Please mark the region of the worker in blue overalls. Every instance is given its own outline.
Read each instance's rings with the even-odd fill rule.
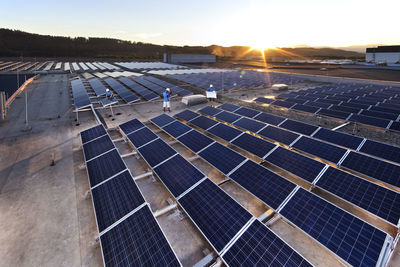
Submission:
[[[168,111],[169,112],[171,111],[170,106],[170,102],[171,90],[169,88],[165,88],[167,89],[163,92],[163,111],[165,112],[167,107]]]
[[[106,98],[110,100],[112,100],[113,96],[113,92],[108,88],[106,88]]]

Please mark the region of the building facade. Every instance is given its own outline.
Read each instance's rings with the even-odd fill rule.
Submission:
[[[366,62],[369,62],[379,64],[391,64],[400,63],[400,45],[398,46],[379,46],[376,48],[367,48],[366,51]]]

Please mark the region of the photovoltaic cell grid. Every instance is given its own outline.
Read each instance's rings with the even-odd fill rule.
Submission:
[[[228,111],[232,112],[240,108],[240,106],[228,103],[223,103],[225,104],[220,105],[218,108]]]
[[[128,138],[131,142],[136,148],[141,147],[141,146],[146,144],[151,141],[158,138],[158,136],[156,135],[150,130],[146,127],[143,128],[132,133],[127,135]]]
[[[218,123],[217,121],[211,119],[204,116],[200,116],[190,121],[191,124],[195,125],[200,128],[204,130],[206,130],[211,127]]]
[[[158,139],[150,143],[139,148],[138,150],[142,156],[151,167],[153,167],[172,156],[177,153],[174,149],[173,149],[161,139]]]
[[[179,141],[191,150],[195,152],[196,153],[202,149],[209,145],[214,141],[210,138],[195,130],[193,130],[189,132],[178,138],[178,142]]]
[[[223,260],[230,266],[294,266],[307,267],[312,265],[268,228],[258,220],[255,220],[240,237],[223,255]]]
[[[225,111],[222,112],[216,115],[216,118],[222,121],[229,123],[232,123],[242,117],[236,114]]]
[[[101,236],[100,239],[104,257],[105,266],[181,266],[157,222],[148,206],[144,206],[119,224]]]
[[[271,124],[273,125],[277,125],[281,123],[281,122],[285,120],[285,118],[270,114],[263,112],[253,118],[260,121],[261,121],[265,123]]]
[[[383,161],[354,152],[350,152],[343,161],[341,165],[345,167],[384,182],[395,186],[400,188],[400,166],[396,165]]]
[[[215,116],[215,115],[223,110],[209,106],[207,106],[203,108],[198,111],[199,112],[203,114],[211,116]]]
[[[213,166],[226,175],[246,159],[236,152],[224,146],[219,143],[215,143],[210,146],[204,150],[199,153],[199,155]]]
[[[160,165],[154,169],[155,172],[172,194],[176,198],[204,177],[204,175],[191,164],[181,156],[178,154],[166,162]]]
[[[145,203],[145,201],[128,170],[125,171],[114,178],[95,188],[91,192],[95,209],[99,232],[100,233],[127,214],[136,208]]]
[[[160,127],[162,127],[174,121],[175,119],[165,114],[162,114],[158,116],[151,119],[151,121],[155,124]]]
[[[119,126],[120,129],[127,135],[139,129],[144,127],[144,124],[142,123],[137,119],[133,119],[120,125]]]
[[[242,118],[240,119],[234,123],[232,123],[236,126],[241,128],[255,133],[264,127],[265,127],[265,124],[251,119],[246,118]]]
[[[377,262],[386,238],[386,234],[380,230],[364,222],[330,203],[303,189],[301,187],[293,196],[280,212],[283,216],[350,264],[354,266],[375,266]]]
[[[350,148],[354,150],[356,150],[363,140],[363,138],[358,137],[343,133],[333,131],[328,129],[320,128],[312,137],[317,138],[331,143],[340,145],[344,147]]]
[[[120,155],[116,149],[114,149],[109,152],[91,160],[86,163],[91,188],[96,185],[126,169],[126,167]]]
[[[190,110],[185,110],[175,115],[175,117],[176,117],[183,120],[188,121],[189,121],[194,118],[199,116],[200,115]]]
[[[97,138],[106,134],[106,131],[103,125],[101,124],[99,125],[81,132],[81,134],[80,132],[82,144],[83,144]]]
[[[288,145],[290,145],[295,139],[299,137],[299,135],[276,127],[270,126],[269,126],[258,132],[259,135],[278,142]]]
[[[279,126],[280,127],[300,133],[306,135],[310,135],[319,127],[308,124],[300,122],[295,121],[288,119]]]
[[[256,110],[255,110],[244,107],[239,108],[238,110],[234,111],[234,113],[244,116],[252,118],[253,117],[259,114],[261,112]]]
[[[258,102],[265,104],[269,104],[275,101],[275,99],[272,99],[263,97],[259,97],[253,101]]]
[[[189,131],[193,129],[179,121],[175,121],[163,127],[164,132],[165,131],[172,136],[176,138]]]
[[[231,142],[233,144],[257,156],[261,158],[263,158],[269,151],[273,149],[276,145],[267,141],[249,134],[245,133]]]
[[[108,135],[105,135],[101,137],[87,143],[83,145],[83,151],[85,156],[85,160],[88,161],[95,157],[100,155],[114,148],[116,148],[115,147],[112,141]]]
[[[229,177],[258,198],[270,207],[276,210],[282,202],[286,199],[296,186],[295,184],[285,179],[262,166],[250,160],[245,163],[238,169],[232,173]]]
[[[311,183],[312,183],[325,166],[325,164],[314,160],[292,151],[286,149],[281,147],[279,147],[265,158],[266,161],[275,165]]]
[[[237,233],[245,226],[253,216],[242,207],[228,195],[210,180],[206,179],[188,193],[178,200],[181,206],[194,222],[217,251],[220,252]]]
[[[400,163],[400,147],[398,147],[370,140],[367,140],[363,145],[359,151],[368,154],[388,160],[398,163]]]
[[[372,213],[395,225],[398,224],[400,216],[400,194],[372,183],[365,180],[331,167],[329,167],[324,173],[318,181],[316,185]]]
[[[230,126],[220,123],[219,124],[213,127],[210,130],[206,131],[228,142],[242,133],[242,132]]]

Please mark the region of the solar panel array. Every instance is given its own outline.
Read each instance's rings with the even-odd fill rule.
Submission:
[[[278,100],[272,101],[261,96],[254,101],[264,104],[269,104],[287,108],[306,112],[350,121],[371,126],[397,131],[397,122],[399,122],[400,116],[400,88],[396,87],[379,85],[341,84],[338,84],[321,86],[314,88],[281,94],[277,96]]]
[[[71,81],[71,86],[75,109],[78,110],[92,105],[85,87],[80,79],[76,79]]]
[[[93,79],[89,79],[88,81],[90,85],[94,91],[97,97],[102,96],[104,96],[106,92],[106,88],[103,83],[102,83],[100,79],[96,78],[91,78]]]
[[[181,266],[181,265],[134,180],[106,131],[102,124],[81,132],[81,138],[92,198],[105,266],[132,266],[154,265],[165,266]]]
[[[143,97],[144,99],[148,101],[161,98],[158,95],[139,84],[126,77],[123,77],[118,79],[137,94]]]
[[[182,96],[192,95],[193,93],[176,85],[170,83],[159,79],[153,76],[145,76],[145,80],[146,79],[154,83],[163,87],[164,88],[169,88],[173,91],[172,92]]]
[[[118,82],[113,78],[109,77],[111,78],[108,78],[104,79],[104,82],[107,83],[110,88],[115,92],[127,103],[133,103],[131,102],[139,101],[139,97],[134,94],[134,93]]]

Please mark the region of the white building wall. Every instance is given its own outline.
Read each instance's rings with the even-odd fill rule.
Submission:
[[[370,62],[371,61],[375,63],[386,63],[391,64],[395,63],[400,62],[400,52],[378,52],[376,53],[366,53],[366,62]]]

